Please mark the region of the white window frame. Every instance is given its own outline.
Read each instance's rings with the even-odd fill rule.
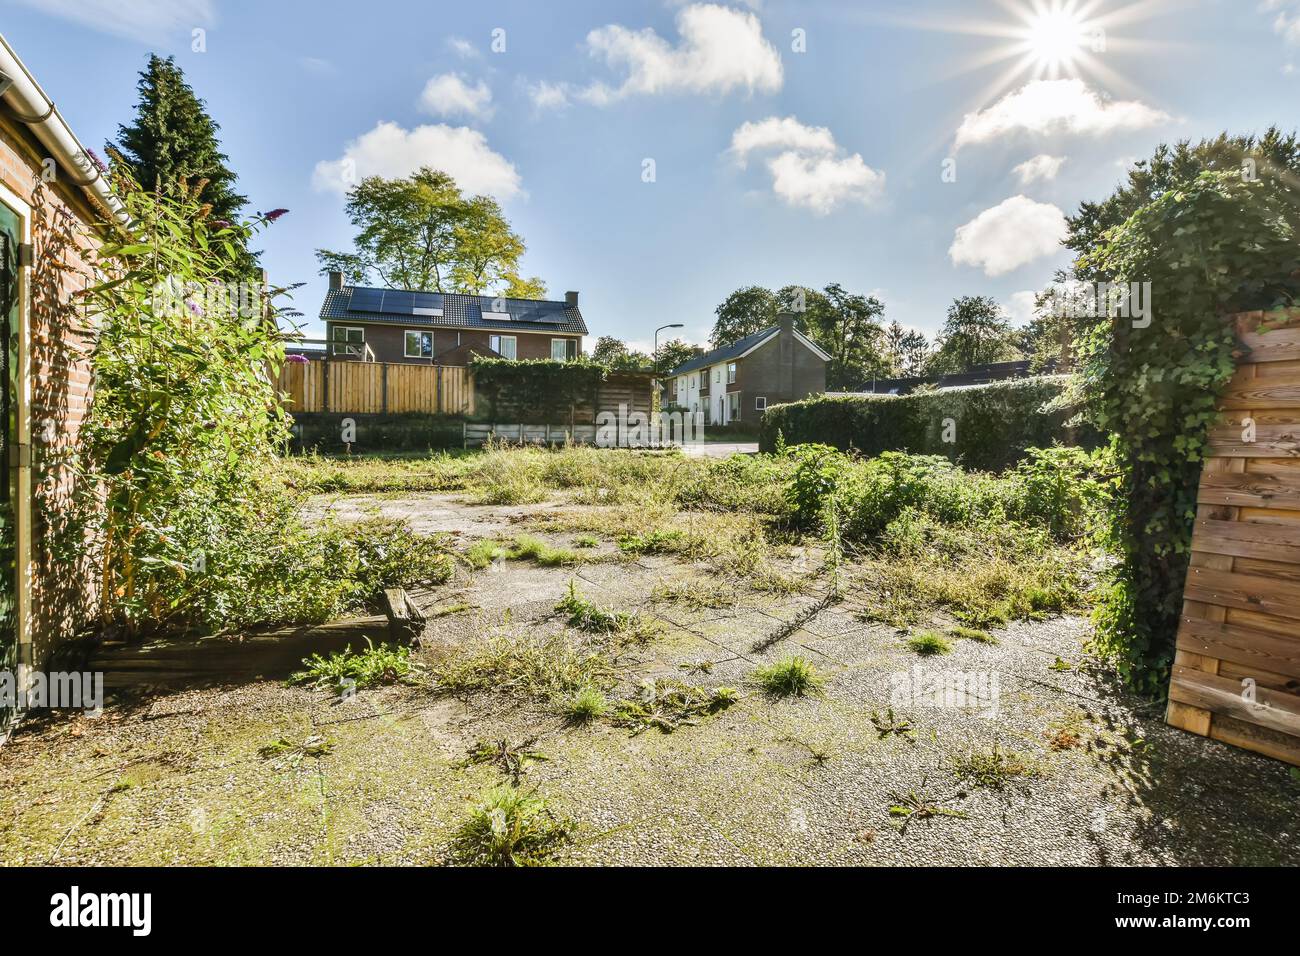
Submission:
[[[364,354],[365,336],[365,327],[347,326],[335,324],[332,328],[331,334],[330,349],[331,354],[360,355]],[[355,332],[360,336],[356,341],[351,340],[350,335]],[[339,337],[340,332],[345,333],[343,337]]]
[[[566,337],[564,338],[551,338],[551,360],[565,362],[570,360],[568,353],[571,344],[574,340]],[[558,358],[556,354],[557,344],[560,348],[561,355]],[[576,360],[577,351],[576,346],[574,349],[574,357]]]
[[[405,329],[404,334],[404,358],[433,359],[434,334],[431,330],[423,329]],[[410,335],[417,335],[421,337],[421,343],[417,348],[417,352],[413,354],[409,349],[409,339]],[[427,335],[429,342],[429,351],[427,355],[422,350],[423,338]]]
[[[737,376],[737,363],[735,362],[728,363],[726,368],[727,372],[727,384],[735,384]]]
[[[755,396],[755,411],[765,411],[767,407],[767,400],[766,396]]]
[[[517,336],[494,334],[489,338],[489,347],[503,357],[512,360],[517,360]],[[507,340],[511,343],[510,350],[512,354],[507,355],[503,347]]]

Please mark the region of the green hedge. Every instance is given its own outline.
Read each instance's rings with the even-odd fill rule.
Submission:
[[[819,443],[872,456],[888,451],[942,455],[969,468],[1000,471],[1022,460],[1028,447],[1047,447],[1054,443],[1096,448],[1102,437],[1092,426],[1066,427],[1071,410],[1044,408],[1063,394],[1069,376],[1045,376],[902,396],[876,395],[816,398],[770,407],[761,420],[760,444],[763,451],[775,450],[779,434],[786,444]],[[954,440],[945,441],[945,430]]]
[[[463,422],[458,418],[423,413],[379,414],[297,413],[292,415],[291,450],[301,452],[313,450],[325,453],[343,453],[346,449],[342,439],[344,419],[351,419],[355,427],[355,442],[350,450],[357,454],[414,451],[463,447]]]

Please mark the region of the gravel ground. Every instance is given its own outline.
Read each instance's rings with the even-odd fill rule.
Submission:
[[[860,622],[851,600],[821,608],[817,597],[747,594],[726,607],[695,609],[650,601],[656,583],[709,580],[688,563],[658,557],[549,569],[511,561],[419,597],[430,608],[468,603],[470,610],[434,618],[419,655],[432,658],[475,634],[508,626],[539,634],[563,628],[552,609],[571,579],[599,604],[655,614],[665,623],[662,636],[622,658],[628,693],[641,678],[666,676],[743,689],[739,704],[668,734],[653,730],[634,735],[603,722],[584,729],[495,693],[450,700],[413,687],[383,687],[338,704],[329,695],[267,682],[118,701],[102,715],[25,723],[0,752],[0,862],[73,864],[417,864],[443,861],[452,830],[475,795],[500,779],[492,767],[462,765],[466,749],[477,740],[532,738],[549,759],[530,766],[524,781],[574,822],[574,841],[560,850],[556,862],[580,864],[957,864],[1294,864],[1300,861],[1300,780],[1283,764],[1166,727],[1159,711],[1118,691],[1082,654],[1089,626],[1075,617],[1012,625],[991,645],[962,639],[946,657],[920,658],[890,629]],[[445,495],[334,501],[332,508],[359,513],[376,506],[414,519],[421,530],[459,532],[463,541],[517,526],[519,509],[468,508]],[[776,701],[746,683],[753,666],[793,654],[805,655],[828,679],[821,695]],[[1020,761],[1022,773],[986,787],[958,774],[963,759],[996,748]],[[958,674],[984,679],[979,700],[941,707],[908,692]],[[331,753],[298,759],[263,759],[258,749],[281,738],[297,743],[315,735],[333,742]],[[904,820],[889,809],[910,799],[944,813]],[[911,734],[880,733],[891,706]],[[608,541],[595,554],[615,554]]]

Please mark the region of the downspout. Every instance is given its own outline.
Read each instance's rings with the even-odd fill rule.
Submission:
[[[45,147],[69,181],[83,189],[102,210],[124,225],[129,221],[123,203],[113,192],[106,177],[71,130],[56,108],[4,38],[0,34],[0,99],[7,103],[18,120],[28,127],[39,142]]]

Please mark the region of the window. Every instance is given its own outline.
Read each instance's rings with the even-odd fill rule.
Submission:
[[[764,411],[767,406],[767,400],[765,396],[756,396],[755,401],[755,409],[759,411]]]
[[[714,368],[714,383],[721,383],[721,368]]]
[[[360,327],[352,327],[333,325],[331,349],[332,354],[353,355],[361,355],[364,341],[364,329]]]
[[[516,341],[516,336],[495,335],[491,335],[489,345],[491,349],[499,354],[504,358],[512,360],[517,358]]]
[[[568,338],[553,338],[551,341],[551,359],[557,361],[567,361],[576,359],[577,355],[577,344],[576,340]]]
[[[737,365],[734,361],[727,364],[727,384],[735,384],[737,373]]]
[[[431,358],[433,354],[433,333],[429,331],[411,330],[406,330],[404,356],[410,358]]]

